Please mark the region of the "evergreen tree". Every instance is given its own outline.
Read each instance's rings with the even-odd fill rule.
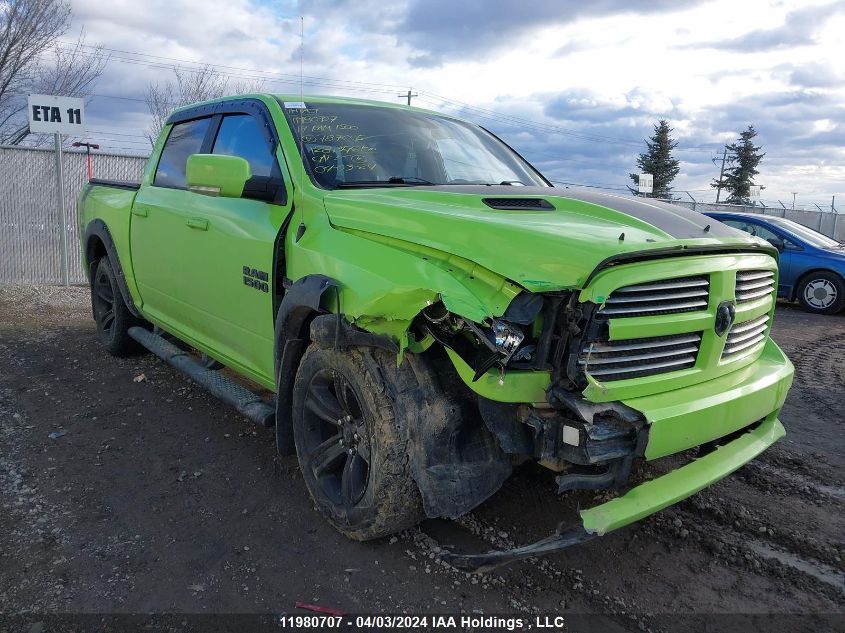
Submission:
[[[748,129],[740,134],[737,142],[726,146],[729,154],[732,158],[731,167],[725,171],[724,182],[724,187],[730,194],[726,202],[732,204],[750,204],[750,188],[754,183],[754,177],[760,172],[756,169],[766,153],[760,153],[761,147],[753,145],[753,140],[757,133],[753,125],[749,125]]]
[[[677,142],[670,137],[672,130],[668,121],[661,119],[654,127],[654,134],[651,139],[646,141],[647,151],[638,156],[636,163],[641,172],[653,175],[653,191],[650,195],[657,198],[667,198],[671,196],[671,183],[679,172],[679,160],[672,157],[672,150],[677,146]],[[639,175],[631,172],[630,177],[635,184],[639,185]],[[634,186],[631,191],[637,191]]]

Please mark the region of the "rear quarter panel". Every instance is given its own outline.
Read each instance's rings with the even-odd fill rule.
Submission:
[[[87,231],[94,221],[101,220],[107,227],[113,241],[119,264],[123,271],[129,291],[136,305],[140,305],[140,299],[134,279],[129,239],[131,211],[137,191],[97,185],[87,184],[81,193],[79,199],[78,232],[81,241],[80,245],[82,258],[87,271],[88,262],[86,253],[88,236]]]

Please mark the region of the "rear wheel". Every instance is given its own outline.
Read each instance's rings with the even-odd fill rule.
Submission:
[[[131,355],[138,352],[142,349],[140,345],[128,335],[128,328],[143,324],[142,320],[134,316],[129,310],[124,301],[117,284],[115,274],[107,257],[103,257],[97,264],[91,283],[92,310],[97,330],[97,336],[111,354],[118,357]]]
[[[405,441],[400,438],[393,401],[386,394],[382,380],[390,380],[390,361],[384,362],[376,352],[355,349],[343,350],[323,349],[312,345],[303,357],[295,382],[293,400],[293,430],[297,453],[307,487],[322,513],[340,532],[355,540],[367,540],[387,535],[414,525],[424,517],[419,491],[411,475]]]
[[[831,314],[839,312],[845,305],[845,284],[840,276],[830,272],[821,271],[812,273],[804,277],[799,284],[797,293],[799,301],[806,311],[823,314]]]

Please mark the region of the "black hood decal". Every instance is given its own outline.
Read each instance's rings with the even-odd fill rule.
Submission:
[[[447,185],[432,187],[414,187],[417,189],[500,198],[512,197],[567,198],[606,207],[645,222],[661,230],[676,239],[692,239],[706,237],[736,237],[742,233],[704,215],[681,206],[646,198],[556,187],[530,187],[503,185]]]

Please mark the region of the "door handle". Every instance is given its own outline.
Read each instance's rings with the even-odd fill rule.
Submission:
[[[208,220],[201,218],[188,218],[186,221],[186,225],[191,228],[206,231],[204,230],[208,230]]]
[[[131,213],[138,216],[143,217],[148,217],[148,210],[145,206],[141,205],[133,205],[131,209]]]

